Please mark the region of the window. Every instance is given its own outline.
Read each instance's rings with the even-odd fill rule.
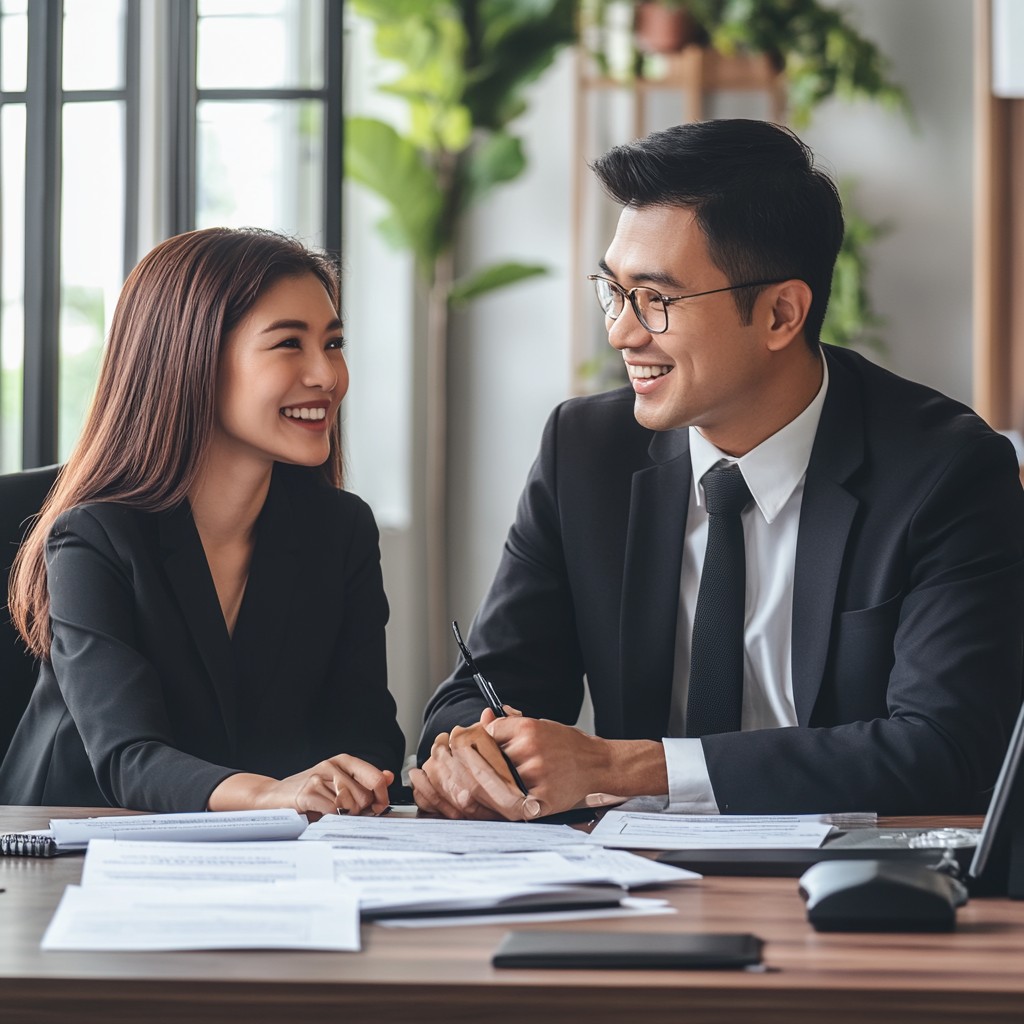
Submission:
[[[310,243],[338,250],[340,235],[340,27],[325,19],[324,0],[265,0],[256,3],[233,0],[200,0],[198,7],[196,138],[197,160],[196,226],[274,224]],[[335,46],[324,47],[324,39],[335,39]]]
[[[20,463],[22,439],[22,406],[25,304],[24,299],[25,189],[27,40],[27,0],[4,0],[0,5],[0,226],[2,230],[0,237],[0,470],[14,468]]]
[[[341,0],[0,0],[0,472],[66,459],[78,435],[95,382],[103,344],[122,281],[141,254],[162,238],[194,227],[251,224],[278,229],[334,251],[341,247]]]

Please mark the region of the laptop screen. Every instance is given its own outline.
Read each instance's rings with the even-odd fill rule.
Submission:
[[[984,870],[1005,818],[1021,763],[1024,749],[1024,707],[1022,707],[1017,719],[1011,738],[989,805],[981,834],[968,870],[969,875],[974,878],[980,878]]]

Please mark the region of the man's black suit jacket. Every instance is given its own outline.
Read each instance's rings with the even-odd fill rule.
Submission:
[[[232,772],[245,771],[283,778],[338,753],[352,754],[398,774],[405,748],[386,681],[384,627],[389,613],[381,579],[377,531],[370,508],[356,496],[325,486],[308,470],[278,465],[259,521],[249,578],[233,636],[228,634],[202,545],[187,502],[165,513],[149,513],[107,502],[76,507],[58,518],[46,549],[54,642],[0,772],[0,803],[122,807],[158,811],[203,810],[213,789]]]
[[[806,475],[796,553],[793,618],[793,689],[799,727],[713,735],[702,740],[713,790],[722,812],[807,812],[871,810],[889,814],[949,813],[982,810],[999,768],[1021,697],[1024,626],[1024,502],[1012,446],[965,407],[927,388],[903,380],[849,351],[828,349],[829,387]],[[496,575],[472,628],[473,655],[504,701],[533,716],[573,723],[580,711],[584,675],[589,683],[598,736],[657,739],[665,734],[672,682],[682,546],[692,476],[686,429],[654,434],[635,423],[630,388],[603,395],[567,401],[550,418]],[[463,662],[428,704],[420,757],[425,760],[435,734],[476,719],[484,705]]]

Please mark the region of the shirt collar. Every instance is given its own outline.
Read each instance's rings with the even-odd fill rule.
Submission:
[[[738,465],[757,506],[768,524],[774,520],[806,473],[829,382],[827,361],[822,357],[823,376],[821,387],[812,401],[798,416],[739,459],[726,455],[702,436],[695,426],[688,427],[694,492],[698,506],[703,506],[703,493],[698,484],[704,473],[722,460]]]

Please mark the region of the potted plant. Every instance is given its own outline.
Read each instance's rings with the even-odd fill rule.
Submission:
[[[710,45],[724,53],[743,51],[769,54],[787,77],[790,117],[798,127],[806,124],[815,105],[834,95],[846,98],[866,98],[909,113],[908,101],[902,88],[889,77],[888,64],[876,45],[859,33],[843,8],[827,6],[817,0],[680,0],[707,36]]]
[[[345,176],[380,195],[390,211],[379,227],[391,242],[412,252],[427,290],[425,444],[426,616],[431,678],[440,679],[447,670],[447,551],[446,530],[447,341],[450,309],[491,291],[546,272],[538,264],[510,261],[476,270],[456,281],[454,251],[460,223],[469,209],[493,189],[516,178],[527,165],[522,143],[510,126],[527,109],[522,90],[550,65],[559,49],[576,41],[575,0],[532,0],[528,3],[510,3],[503,0],[353,0],[352,9],[375,24],[375,49],[401,70],[383,90],[404,99],[409,109],[409,129],[403,132],[382,121],[361,116],[345,119]]]
[[[706,34],[683,0],[645,0],[635,5],[633,27],[637,47],[642,53],[659,54],[678,52],[691,43],[707,43]]]

